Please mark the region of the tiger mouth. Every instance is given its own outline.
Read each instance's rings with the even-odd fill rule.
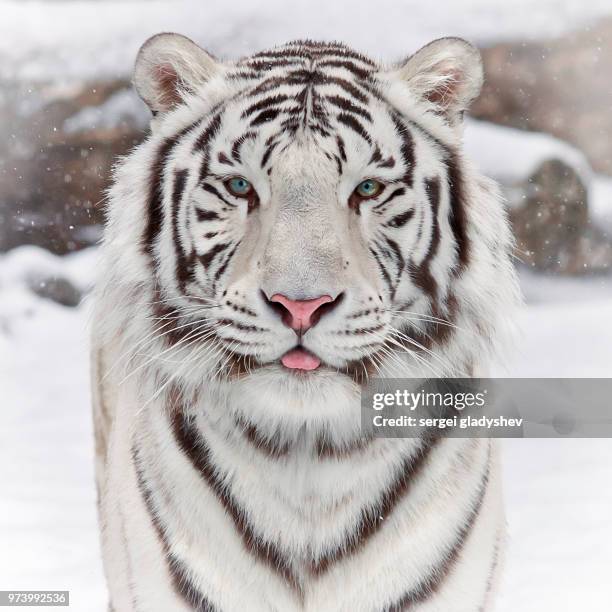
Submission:
[[[321,365],[321,359],[313,353],[307,350],[302,345],[297,345],[281,357],[281,363],[286,369],[302,371],[312,371],[318,369]]]

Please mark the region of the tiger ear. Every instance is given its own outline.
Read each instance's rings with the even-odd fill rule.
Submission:
[[[419,98],[433,104],[435,111],[444,116],[452,124],[458,123],[465,111],[480,92],[484,78],[482,61],[480,53],[472,44],[460,38],[447,37],[435,40],[423,47],[403,63],[399,68],[397,74]]]
[[[188,38],[178,34],[162,33],[149,38],[141,47],[136,58],[133,79],[137,92],[154,114],[166,112],[180,104],[186,95],[195,91],[219,71],[221,64],[212,56]]]

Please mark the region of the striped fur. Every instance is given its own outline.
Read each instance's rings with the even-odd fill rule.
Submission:
[[[484,376],[491,358],[499,353],[519,300],[510,259],[511,238],[495,185],[477,174],[461,154],[461,113],[480,88],[481,66],[472,46],[453,38],[434,42],[398,66],[384,67],[340,44],[299,41],[234,62],[220,63],[183,37],[162,34],[145,44],[137,62],[135,84],[154,113],[150,137],[118,165],[112,190],[95,311],[92,349],[98,486],[104,560],[112,608],[118,612],[176,611],[470,611],[490,609],[503,550],[504,530],[496,446],[490,440],[430,439],[387,440],[366,438],[360,434],[359,390],[369,377]],[[275,292],[305,300],[320,295],[342,296],[337,305],[300,339],[304,347],[321,358],[322,368],[297,374],[280,366],[280,357],[296,345],[296,337],[264,298]],[[385,185],[372,200],[355,196],[355,186],[370,177]],[[245,199],[227,190],[228,177],[244,176],[255,188]]]

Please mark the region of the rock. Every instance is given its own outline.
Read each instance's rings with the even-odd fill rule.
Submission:
[[[51,300],[61,305],[69,307],[76,307],[80,303],[82,296],[81,291],[74,286],[67,278],[53,276],[52,277],[36,278],[32,278],[28,279],[28,286],[34,293],[43,298]]]
[[[96,243],[100,236],[104,204],[104,191],[109,185],[112,166],[118,156],[124,154],[143,138],[146,113],[143,105],[138,116],[139,102],[126,81],[119,80],[62,87],[33,87],[24,93],[22,85],[18,90],[29,103],[24,107],[20,97],[11,88],[3,99],[1,112],[9,119],[0,127],[5,145],[0,147],[0,252],[25,244],[35,244],[58,254],[64,254]]]
[[[550,133],[575,145],[585,153],[594,169],[612,175],[612,95],[608,75],[612,74],[612,19],[603,21],[593,27],[565,35],[561,38],[543,42],[509,42],[482,49],[486,78],[482,94],[470,110],[473,116],[507,126]]]
[[[612,241],[602,230],[590,222],[587,189],[574,169],[560,160],[554,159],[543,162],[520,188],[523,204],[511,209],[510,215],[517,243],[518,257],[524,263],[538,270],[562,274],[580,274],[612,271]]]

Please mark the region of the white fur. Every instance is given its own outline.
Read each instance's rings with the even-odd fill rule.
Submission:
[[[180,559],[190,581],[219,611],[375,611],[389,609],[441,564],[474,506],[485,471],[489,477],[475,521],[440,587],[409,608],[426,611],[475,611],[491,605],[504,535],[497,451],[491,440],[446,439],[435,446],[407,491],[365,544],[318,575],[308,569],[353,533],[361,515],[389,489],[406,457],[416,456],[421,440],[375,440],[361,450],[320,458],[315,451],[322,436],[340,448],[349,447],[360,435],[359,385],[341,369],[370,353],[362,336],[336,332],[381,324],[380,337],[392,338],[392,327],[407,323],[393,305],[412,300],[408,324],[421,331],[432,312],[431,298],[406,274],[401,275],[392,299],[367,247],[380,233],[376,215],[364,205],[357,217],[346,204],[356,184],[370,175],[372,150],[358,134],[343,129],[348,159],[341,177],[335,170],[333,142],[300,133],[273,156],[270,176],[259,165],[266,139],[278,128],[273,120],[261,127],[261,136],[243,144],[240,171],[259,193],[260,207],[250,215],[240,206],[229,209],[200,187],[197,177],[203,158],[193,148],[219,102],[227,105],[210,149],[210,173],[228,172],[216,157],[248,129],[242,115],[254,99],[241,97],[245,84],[228,76],[241,65],[219,64],[194,45],[167,35],[145,46],[136,69],[138,90],[157,112],[150,137],[118,165],[111,193],[93,333],[94,378],[100,506],[104,559],[112,606],[119,612],[206,609],[188,605],[172,585],[168,554]],[[510,332],[519,293],[510,260],[511,237],[497,190],[459,155],[470,248],[469,263],[457,277],[451,273],[459,258],[450,223],[450,191],[442,186],[438,215],[441,238],[429,269],[441,296],[455,295],[458,310],[448,339],[424,352],[391,350],[376,360],[377,376],[401,377],[485,375],[491,358],[498,355]],[[390,205],[389,217],[412,205],[424,221],[420,239],[417,224],[407,224],[397,235],[405,257],[419,266],[427,257],[433,224],[423,181],[444,174],[443,147],[457,152],[461,140],[459,115],[480,87],[481,66],[468,44],[451,39],[427,46],[402,67],[375,71],[385,101],[369,100],[372,128],[383,155],[399,158],[400,142],[386,105],[395,107],[410,127],[414,145],[413,189]],[[301,594],[250,550],[218,496],[181,450],[172,432],[172,400],[177,390],[210,452],[216,475],[259,537],[282,551],[302,589]],[[303,337],[303,344],[327,365],[305,376],[293,376],[278,363],[281,356],[295,345],[295,335],[263,301],[259,290],[302,298],[345,293],[344,301]],[[249,354],[239,341],[252,340],[259,367],[237,378],[224,376],[228,355],[209,336],[197,342],[194,334],[171,345],[165,343],[172,319],[156,321],[155,287],[167,306],[176,309],[184,326],[209,319],[235,353]],[[151,259],[144,254],[142,238],[147,229],[151,173],[161,144],[192,124],[196,126],[175,145],[162,173],[164,215]],[[197,267],[183,294],[176,277],[176,241],[198,256],[208,252],[218,238],[202,239],[204,232],[224,231],[223,239],[241,242],[225,272],[215,259],[209,268]],[[177,71],[181,104],[164,107],[157,95],[153,67],[160,57]],[[188,181],[176,226],[169,219],[176,170],[186,170]],[[247,439],[241,423],[253,424],[262,439],[291,449],[280,457],[272,457]],[[169,550],[165,549],[143,499],[143,478],[166,533]],[[426,90],[449,78],[455,79],[440,113]],[[198,223],[195,206],[225,214],[225,221]],[[246,332],[217,323],[230,318],[262,330]],[[225,294],[256,313],[242,314],[225,304]],[[397,166],[377,171],[377,179],[395,181]],[[322,84],[321,92],[349,97],[339,85]],[[351,315],[374,305],[382,311],[351,320]],[[293,86],[280,85],[266,95],[286,92],[292,105]],[[271,67],[265,78],[286,72],[285,67]],[[345,80],[350,77],[342,67],[332,69]],[[367,61],[353,58],[355,65],[367,67]]]

